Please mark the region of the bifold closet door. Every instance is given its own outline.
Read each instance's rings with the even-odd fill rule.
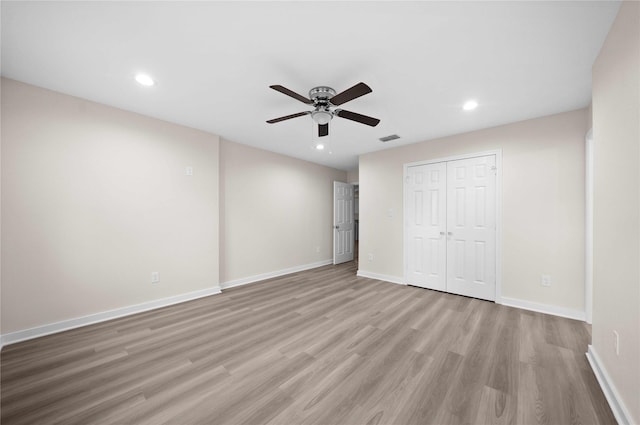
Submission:
[[[437,163],[425,165],[409,167],[405,187],[407,199],[407,218],[408,234],[407,283],[417,286],[444,291],[446,286],[446,163]]]
[[[405,196],[406,256],[405,260],[406,268],[405,280],[407,284],[489,300],[495,300],[496,265],[496,155],[479,157],[407,167],[405,186]]]
[[[447,292],[489,300],[495,300],[496,264],[496,169],[495,155],[447,162]]]

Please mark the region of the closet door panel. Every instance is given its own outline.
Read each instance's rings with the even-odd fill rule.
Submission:
[[[495,182],[496,172],[494,155],[447,162],[447,268],[446,290],[457,294],[495,301],[496,241],[495,237],[496,217]]]
[[[446,240],[445,236],[446,226],[446,163],[424,165],[408,167],[407,181],[405,183],[405,195],[406,203],[405,224],[407,228],[406,279],[408,284],[438,290],[446,290]]]

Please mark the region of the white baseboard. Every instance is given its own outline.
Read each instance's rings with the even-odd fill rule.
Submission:
[[[220,288],[216,286],[211,288],[147,302],[81,317],[71,319],[6,334],[0,336],[0,346],[7,345],[72,329],[127,316],[176,304],[220,293]]]
[[[307,270],[332,264],[334,262],[330,259],[312,263],[279,270],[246,277],[224,282],[221,283],[221,289],[226,289],[272,278]]]
[[[517,299],[505,297],[501,297],[496,303],[532,311],[558,316],[582,321],[586,321],[586,315],[584,311],[575,310],[549,305],[543,304]],[[360,270],[358,270],[357,275],[362,277],[385,281],[402,285],[406,285],[402,277],[386,275]]]
[[[385,281],[397,284],[406,285],[403,278],[401,277],[386,275],[369,272],[361,270],[357,270],[357,276],[368,278],[372,279]]]
[[[634,423],[630,414],[619,394],[600,358],[592,345],[589,345],[586,355],[590,365],[615,417],[619,425],[630,425]]]
[[[496,301],[496,303],[512,307],[548,314],[581,321],[586,321],[586,315],[584,311],[574,310],[556,306],[538,303],[517,299],[505,297],[502,297]]]

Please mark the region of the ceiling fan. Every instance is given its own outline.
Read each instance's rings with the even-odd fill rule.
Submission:
[[[324,86],[315,87],[310,90],[308,98],[280,85],[272,85],[269,87],[308,105],[312,105],[315,110],[302,112],[273,119],[266,121],[270,124],[306,115],[310,115],[314,122],[318,124],[318,136],[323,137],[329,135],[329,123],[334,116],[340,117],[374,127],[381,121],[372,117],[341,109],[332,109],[332,107],[338,106],[369,93],[373,90],[363,82],[361,82],[338,94],[334,89]]]

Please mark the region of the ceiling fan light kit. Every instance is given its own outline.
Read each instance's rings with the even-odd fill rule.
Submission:
[[[317,110],[311,113],[312,118],[317,124],[321,125],[328,124],[331,120],[333,118],[333,114],[329,111],[323,110]]]
[[[336,109],[332,110],[332,107],[338,106],[351,100],[372,92],[372,88],[361,82],[338,94],[331,87],[323,86],[314,87],[309,92],[309,97],[307,98],[280,85],[273,85],[269,87],[308,105],[313,105],[314,110],[289,115],[269,120],[266,122],[272,124],[289,119],[307,115],[311,115],[312,120],[318,125],[318,137],[324,137],[329,135],[329,122],[336,116],[374,127],[381,121],[372,117],[340,109]]]

